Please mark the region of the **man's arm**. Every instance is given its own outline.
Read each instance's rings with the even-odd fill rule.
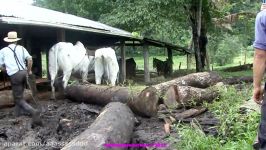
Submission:
[[[27,61],[27,70],[29,75],[32,74],[32,65],[33,63],[32,58],[28,58]]]
[[[266,66],[266,51],[264,50],[259,49],[255,49],[254,59],[253,66],[253,85],[254,87],[253,98],[255,102],[260,104],[262,99],[263,90],[261,88],[261,84],[265,70]]]

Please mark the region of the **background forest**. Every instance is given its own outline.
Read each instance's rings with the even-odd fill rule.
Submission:
[[[198,71],[206,70],[206,65],[197,58],[202,57],[196,54],[203,53],[208,53],[210,64],[214,64],[218,66],[222,66],[233,62],[235,57],[245,55],[245,58],[251,57],[253,50],[251,46],[254,38],[254,24],[255,16],[260,7],[260,1],[250,0],[191,0],[170,0],[166,1],[162,0],[83,0],[34,0],[34,5],[40,6],[59,11],[83,17],[129,31],[136,35],[139,35],[167,42],[189,48],[192,46],[192,51],[195,51],[196,65]],[[152,50],[150,55],[163,55],[165,50]],[[201,37],[206,41],[200,42]],[[199,34],[197,33],[200,27],[201,30]],[[138,51],[133,51],[133,53],[138,54]],[[207,52],[204,49],[206,46]]]

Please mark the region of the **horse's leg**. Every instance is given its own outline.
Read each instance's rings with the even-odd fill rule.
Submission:
[[[98,57],[96,58],[95,59],[95,76],[96,84],[101,84],[101,80],[104,73],[104,69],[102,57]]]
[[[55,89],[54,85],[56,74],[57,73],[51,73],[50,71],[51,85],[51,89],[52,91],[50,99],[53,100],[55,100]]]
[[[63,76],[63,80],[62,78],[63,84],[63,89],[65,89],[67,85],[71,75],[71,72],[69,71],[64,71]]]

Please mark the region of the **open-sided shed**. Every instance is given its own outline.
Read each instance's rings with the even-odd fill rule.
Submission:
[[[145,81],[149,82],[148,57],[148,46],[151,45],[159,47],[165,47],[169,50],[170,54],[172,49],[183,51],[189,54],[189,51],[184,48],[167,43],[146,38],[134,36],[129,32],[116,28],[94,21],[76,16],[55,11],[30,5],[21,4],[19,5],[8,2],[4,2],[0,1],[0,38],[3,39],[9,31],[13,30],[17,31],[20,37],[22,37],[20,44],[24,45],[30,52],[34,59],[34,63],[33,70],[35,74],[41,76],[42,72],[42,62],[41,53],[44,52],[47,54],[50,47],[56,43],[61,41],[65,41],[75,43],[76,41],[80,41],[88,47],[93,49],[95,48],[107,46],[121,46],[122,70],[121,69],[122,80],[125,80],[126,76],[125,59],[125,46],[143,46],[144,48]],[[6,46],[2,39],[0,41],[0,48]]]

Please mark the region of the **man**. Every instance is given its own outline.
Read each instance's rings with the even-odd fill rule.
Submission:
[[[256,18],[255,27],[255,40],[253,45],[255,49],[254,59],[253,66],[253,87],[254,85],[253,94],[253,98],[255,102],[261,105],[261,119],[258,132],[258,143],[254,143],[254,148],[263,149],[261,150],[266,150],[266,97],[265,95],[266,87],[262,88],[261,87],[261,83],[266,67],[266,9],[266,4],[263,3],[261,7],[261,12],[258,13]]]
[[[24,47],[17,44],[17,41],[21,40],[21,38],[17,38],[17,32],[13,31],[8,33],[7,37],[4,38],[5,43],[6,42],[10,44],[2,49],[1,48],[0,55],[0,61],[1,69],[5,69],[10,77],[11,84],[12,88],[12,92],[15,104],[15,115],[18,116],[25,114],[30,114],[32,117],[32,124],[35,125],[42,125],[42,122],[40,118],[40,112],[35,109],[24,100],[23,98],[25,83],[26,85],[27,76],[32,74],[31,67],[32,69],[32,58]],[[25,64],[25,60],[27,60],[27,67]]]

